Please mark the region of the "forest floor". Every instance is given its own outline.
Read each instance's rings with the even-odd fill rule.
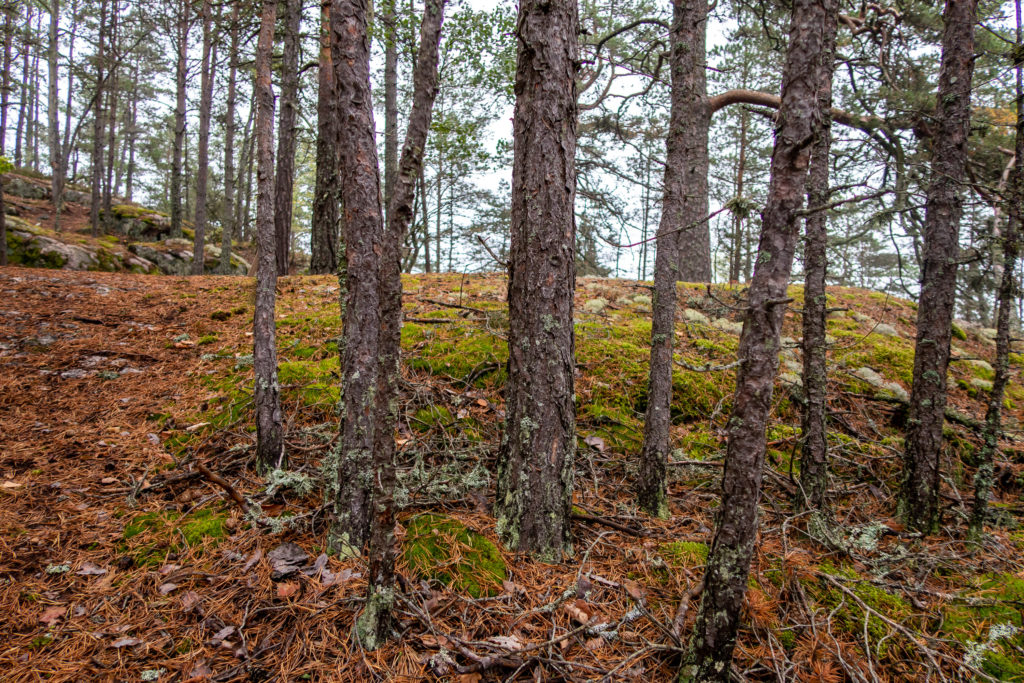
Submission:
[[[639,516],[630,497],[631,466],[641,438],[650,330],[650,292],[645,283],[581,278],[576,296],[579,437],[574,514],[575,556],[558,565],[542,564],[499,548],[494,532],[491,477],[501,426],[507,317],[503,276],[458,274],[406,277],[402,413],[397,434],[401,459],[401,591],[396,638],[375,652],[361,651],[349,636],[365,587],[363,560],[334,558],[323,552],[329,521],[321,469],[337,431],[339,288],[331,277],[292,276],[279,281],[278,339],[290,469],[262,478],[253,469],[251,334],[253,281],[242,277],[173,277],[0,268],[0,590],[0,678],[13,681],[330,680],[673,680],[699,603],[699,583],[713,529],[733,373],[676,370],[670,520]],[[744,680],[1024,680],[1024,574],[1021,490],[1024,478],[1022,357],[1015,354],[990,537],[982,548],[963,542],[977,439],[972,424],[983,415],[993,349],[989,330],[958,327],[951,370],[942,535],[922,539],[894,520],[906,391],[912,371],[914,304],[861,290],[833,289],[831,319],[830,439],[836,524],[825,539],[812,533],[791,503],[798,476],[799,315],[790,313],[771,423],[760,531],[734,669]],[[740,287],[680,285],[679,356],[692,364],[726,364],[736,356]]]

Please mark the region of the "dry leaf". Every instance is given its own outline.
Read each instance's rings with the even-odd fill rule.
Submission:
[[[294,595],[298,591],[299,587],[297,583],[287,582],[283,582],[277,585],[277,596],[282,599],[290,597]]]
[[[62,618],[66,611],[66,606],[57,605],[49,607],[43,612],[39,618],[40,622],[49,626],[51,626]]]
[[[588,624],[592,621],[594,614],[593,608],[581,599],[577,599],[573,602],[567,603],[564,608],[572,619],[582,625]]]
[[[83,576],[98,576],[106,574],[107,570],[100,567],[94,563],[87,561],[82,564],[80,570],[75,574]]]
[[[591,651],[595,651],[601,648],[606,642],[604,638],[600,637],[594,637],[596,638],[588,639],[585,643],[585,648]]]
[[[514,635],[508,636],[495,636],[488,638],[489,641],[499,646],[512,651],[518,651],[523,649],[524,647],[523,643]]]
[[[136,638],[132,638],[124,638],[117,640],[110,644],[110,647],[118,649],[126,647],[133,647],[142,643],[140,639]]]
[[[0,485],[3,489],[11,489],[21,487],[22,485],[21,483],[9,480],[8,481],[4,481],[2,485]]]
[[[457,679],[459,683],[479,683],[482,679],[482,675],[477,672],[468,673],[462,674]]]
[[[634,581],[629,579],[627,579],[622,582],[622,586],[629,596],[638,602],[643,602],[645,598],[646,593],[642,587]]]

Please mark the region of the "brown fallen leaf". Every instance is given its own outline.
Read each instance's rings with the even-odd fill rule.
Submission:
[[[594,616],[594,609],[582,599],[577,598],[574,602],[568,603],[564,606],[565,611],[569,614],[572,619],[582,625],[590,624]]]
[[[647,593],[644,590],[639,584],[632,580],[627,579],[622,582],[622,585],[628,595],[638,602],[643,602]]]
[[[66,606],[60,605],[55,605],[47,608],[39,617],[39,622],[51,626],[62,618],[66,611]]]
[[[110,647],[118,649],[126,647],[133,647],[142,644],[141,639],[129,637],[119,639],[111,643]]]
[[[282,599],[290,597],[294,595],[298,591],[299,587],[298,583],[288,582],[283,582],[278,584],[277,589],[277,596]]]

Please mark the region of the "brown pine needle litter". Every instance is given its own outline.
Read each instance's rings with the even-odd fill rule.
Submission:
[[[365,588],[365,563],[324,555],[329,519],[319,467],[330,449],[337,418],[337,282],[330,277],[288,277],[279,284],[278,331],[290,472],[266,481],[251,468],[251,279],[219,277],[160,277],[5,268],[0,274],[0,676],[10,681],[311,681],[673,680],[700,602],[700,582],[712,529],[733,373],[676,373],[681,408],[674,434],[681,449],[671,473],[672,518],[662,521],[637,515],[630,499],[631,461],[642,433],[642,397],[650,330],[648,290],[629,282],[582,278],[578,295],[579,423],[573,559],[549,566],[501,549],[505,577],[479,574],[477,538],[496,544],[487,471],[492,470],[503,415],[504,279],[494,275],[406,276],[404,405],[397,435],[405,496],[398,537],[424,512],[444,517],[432,540],[447,551],[427,577],[407,552],[401,559],[395,638],[376,652],[361,651],[350,636]],[[996,501],[1005,517],[982,550],[963,543],[963,509],[970,496],[970,429],[957,424],[948,435],[947,527],[943,537],[916,539],[891,519],[891,497],[899,467],[899,407],[863,398],[865,385],[836,371],[831,398],[837,536],[814,542],[790,504],[799,436],[795,398],[778,385],[759,538],[734,671],[741,680],[864,681],[997,679],[992,658],[967,656],[1002,619],[1019,618],[1024,582],[1019,531],[1019,398],[1012,398]],[[699,365],[731,363],[736,339],[723,324],[743,293],[725,286],[709,298],[700,287],[682,285],[684,308],[704,315],[680,313],[678,356]],[[852,366],[901,359],[902,346],[885,339],[885,355],[860,342],[873,323],[840,327],[833,363],[857,354]],[[913,319],[909,304],[836,289],[840,302],[905,331]],[[951,403],[968,417],[984,410],[961,362],[951,374]],[[983,340],[958,341],[965,353],[985,357]],[[1022,664],[1020,653],[1004,648],[1005,672]],[[479,592],[454,578],[468,566]],[[799,316],[792,313],[785,333],[798,337]]]

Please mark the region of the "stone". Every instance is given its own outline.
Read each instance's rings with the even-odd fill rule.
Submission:
[[[902,386],[895,382],[887,381],[876,370],[863,366],[852,371],[852,375],[861,379],[884,394],[889,394],[903,401],[909,401],[909,394]]]
[[[700,311],[690,308],[684,308],[681,314],[683,319],[688,322],[707,325],[709,321],[708,317]]]
[[[742,331],[743,326],[741,322],[735,322],[725,318],[719,318],[710,323],[715,327],[727,333],[739,336]]]
[[[874,333],[886,336],[895,337],[900,336],[899,332],[892,326],[886,323],[878,323],[873,330]]]

